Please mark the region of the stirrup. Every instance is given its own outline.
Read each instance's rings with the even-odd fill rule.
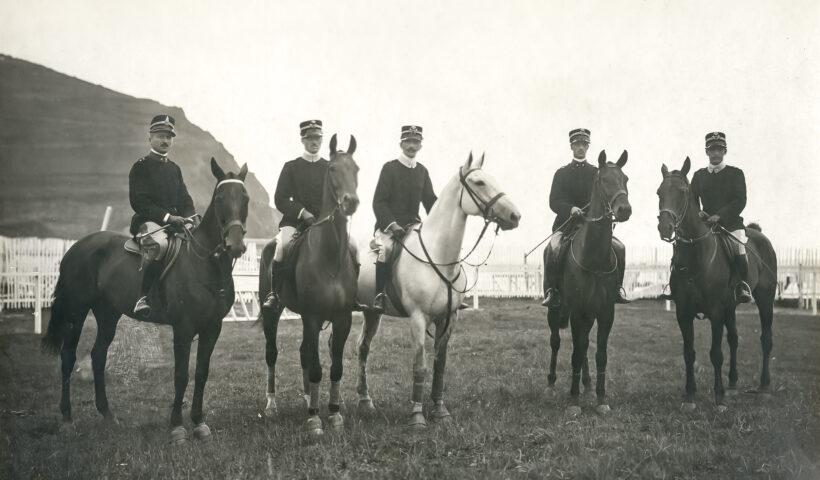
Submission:
[[[269,311],[273,311],[277,309],[280,305],[280,301],[278,295],[272,290],[266,297],[264,302],[261,307],[262,310]]]
[[[379,313],[383,313],[385,310],[385,302],[386,296],[383,292],[376,295],[373,302],[372,311]]]
[[[616,293],[615,299],[615,303],[620,304],[627,304],[631,303],[631,300],[626,297],[625,290],[622,286],[620,286]]]
[[[148,302],[148,296],[142,296],[137,302],[134,307],[133,312],[138,315],[150,315],[151,306]]]
[[[549,288],[545,293],[545,299],[541,303],[542,306],[547,307],[560,307],[560,298],[558,290],[555,288]]]
[[[750,303],[752,299],[751,290],[749,286],[745,281],[742,281],[737,285],[736,290],[737,297],[736,299],[738,303]]]

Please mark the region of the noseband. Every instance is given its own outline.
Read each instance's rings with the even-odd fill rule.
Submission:
[[[492,207],[498,200],[506,194],[501,192],[492,197],[489,201],[485,201],[471,188],[466,180],[470,173],[481,169],[479,168],[473,168],[469,169],[465,172],[460,168],[459,174],[460,178],[460,182],[463,188],[459,198],[459,205],[461,205],[464,191],[466,191],[481,212],[483,217],[487,223],[492,222],[496,222],[497,224],[498,217],[492,215]]]

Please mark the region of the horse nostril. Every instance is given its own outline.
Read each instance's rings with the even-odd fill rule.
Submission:
[[[514,223],[518,223],[520,219],[520,215],[517,213],[516,212],[512,212],[510,215],[510,220]]]

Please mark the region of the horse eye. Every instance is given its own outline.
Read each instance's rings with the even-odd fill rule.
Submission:
[[[475,185],[480,186],[484,186],[485,184],[485,182],[481,180],[477,180],[479,181],[475,181]]]

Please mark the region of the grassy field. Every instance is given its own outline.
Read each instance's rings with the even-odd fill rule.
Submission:
[[[545,312],[534,300],[481,301],[481,311],[463,311],[457,324],[448,359],[446,400],[454,421],[417,432],[403,426],[410,408],[411,371],[408,327],[399,319],[384,319],[369,359],[369,382],[378,413],[368,416],[356,414],[356,341],[361,321],[357,317],[347,346],[343,390],[346,432],[313,439],[302,433],[306,410],[300,395],[301,377],[298,356],[301,328],[299,321],[283,321],[279,329],[278,419],[263,418],[265,382],[264,338],[259,328],[249,323],[226,323],[214,354],[206,396],[207,420],[215,435],[211,443],[170,446],[168,423],[173,390],[170,327],[159,327],[163,344],[160,361],[140,368],[137,381],[109,377],[109,399],[122,424],[112,427],[102,422],[94,407],[92,383],[73,377],[74,430],[60,430],[58,359],[39,354],[37,335],[19,332],[31,328],[31,316],[3,316],[0,327],[0,433],[0,478],[687,478],[820,478],[820,320],[790,309],[775,312],[771,396],[743,393],[730,398],[729,411],[720,415],[712,401],[712,367],[708,360],[709,328],[706,321],[696,321],[698,408],[695,412],[680,413],[684,376],[681,337],[672,313],[664,311],[660,302],[644,301],[618,308],[609,348],[608,389],[612,411],[606,418],[594,414],[594,395],[584,397],[582,416],[566,418],[571,344],[566,330],[559,360],[558,396],[550,399],[545,393],[549,348]],[[760,362],[759,325],[755,309],[744,305],[738,316],[740,336],[739,367],[741,390],[758,386]],[[323,331],[322,356],[324,371],[322,410],[326,416],[329,363]],[[88,321],[78,354],[86,355],[94,339],[93,321]]]

